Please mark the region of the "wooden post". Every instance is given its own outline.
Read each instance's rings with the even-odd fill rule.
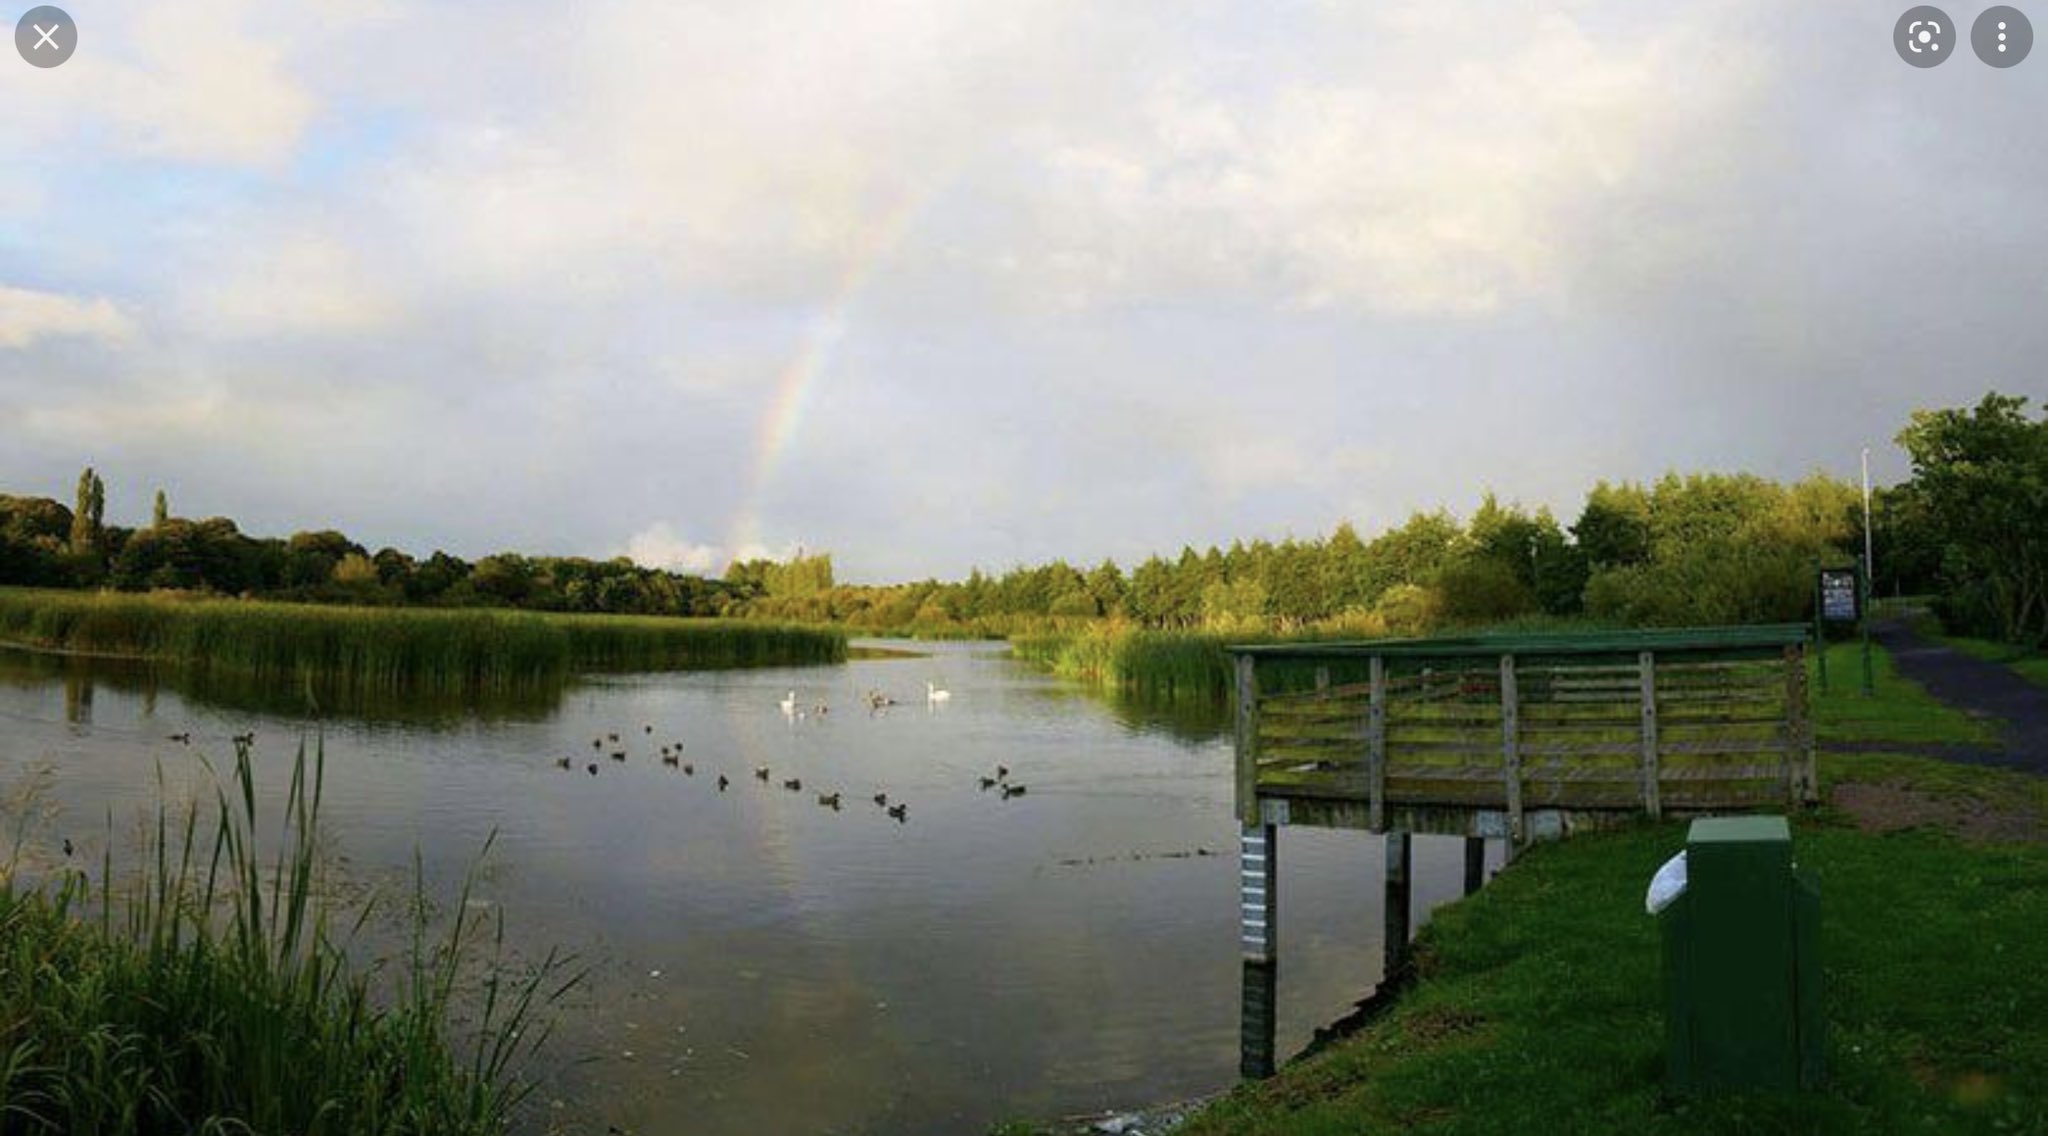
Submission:
[[[1240,847],[1240,939],[1242,956],[1249,961],[1269,963],[1277,959],[1277,830],[1275,826],[1255,823],[1242,827]]]
[[[1276,1066],[1275,1057],[1277,1014],[1277,963],[1247,960],[1242,965],[1241,1031],[1240,1076],[1248,1080],[1261,1080],[1273,1075]]]
[[[1383,831],[1385,820],[1387,686],[1384,658],[1376,653],[1369,659],[1369,710],[1367,732],[1366,768],[1368,788],[1368,824],[1371,831]]]
[[[1410,922],[1411,878],[1411,838],[1408,832],[1397,831],[1386,834],[1386,849],[1384,911],[1384,958],[1383,981],[1394,979],[1407,965]]]
[[[1257,763],[1258,721],[1257,682],[1254,657],[1241,653],[1236,659],[1236,731],[1235,738],[1236,764],[1236,805],[1240,822],[1247,826],[1259,823],[1260,815],[1257,794]]]
[[[1464,862],[1463,895],[1468,896],[1478,891],[1484,885],[1485,871],[1485,852],[1486,842],[1484,838],[1467,836],[1464,840]]]
[[[1785,758],[1788,799],[1792,806],[1818,802],[1817,777],[1812,729],[1808,711],[1806,670],[1803,645],[1791,644],[1784,648],[1786,691],[1786,721]]]
[[[1647,650],[1639,653],[1639,668],[1641,727],[1641,794],[1644,809],[1652,819],[1661,818],[1661,804],[1658,743],[1656,680],[1654,654]]]
[[[1511,850],[1525,840],[1519,745],[1519,705],[1515,659],[1511,653],[1500,656],[1500,684],[1503,773]]]

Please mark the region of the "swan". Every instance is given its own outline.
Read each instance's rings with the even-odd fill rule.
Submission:
[[[794,716],[797,702],[795,690],[791,690],[783,700],[778,704],[782,712],[787,716]]]
[[[943,702],[949,700],[952,696],[949,690],[937,688],[935,684],[928,680],[927,685],[928,702]]]

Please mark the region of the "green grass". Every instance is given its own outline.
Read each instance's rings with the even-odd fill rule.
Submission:
[[[1810,705],[1819,742],[1893,742],[1915,744],[1949,743],[1994,745],[1998,740],[1998,728],[1939,702],[1916,683],[1899,675],[1888,652],[1872,646],[1875,698],[1861,694],[1862,652],[1861,642],[1844,642],[1828,646],[1829,689],[1824,693],[1818,683],[1818,658],[1809,661]]]
[[[536,1015],[574,981],[554,954],[520,976],[502,964],[503,926],[469,913],[466,882],[445,933],[431,933],[424,884],[415,882],[409,951],[380,979],[392,993],[374,997],[368,969],[354,965],[346,945],[371,912],[334,909],[316,852],[322,763],[301,747],[278,831],[261,833],[251,760],[245,748],[205,822],[196,806],[178,813],[161,804],[141,866],[117,876],[110,855],[97,879],[76,871],[40,889],[22,890],[11,873],[0,891],[0,1133],[286,1133],[310,1135],[503,1133],[526,1091],[514,1074],[548,1032]]]
[[[84,593],[0,588],[0,639],[51,650],[144,657],[286,685],[311,684],[354,698],[394,692],[471,696],[556,687],[578,670],[655,670],[842,661],[846,651],[842,632],[731,621],[542,614],[470,609],[360,608],[200,598],[163,594]]]
[[[1822,881],[1828,1080],[1824,1091],[1803,1095],[1740,1095],[1671,1102],[1661,1091],[1662,1012],[1656,924],[1641,908],[1644,884],[1658,863],[1684,845],[1682,823],[1651,824],[1539,846],[1480,893],[1435,913],[1417,942],[1419,979],[1389,1015],[1327,1053],[1290,1067],[1272,1081],[1240,1088],[1181,1130],[1188,1136],[1255,1133],[1276,1136],[1392,1131],[1439,1133],[1701,1133],[2048,1132],[2048,1006],[2048,935],[2048,844],[1970,845],[1937,830],[1865,835],[1840,816],[1825,812],[1796,826],[1798,856]],[[1829,779],[1859,779],[1871,771],[1996,802],[2018,776],[1917,759],[1829,758]]]

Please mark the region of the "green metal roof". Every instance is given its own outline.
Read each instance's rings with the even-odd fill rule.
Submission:
[[[1776,648],[1808,642],[1812,630],[1805,624],[1772,624],[1768,625],[1577,632],[1506,633],[1447,637],[1286,643],[1226,646],[1228,653],[1266,658],[1461,657],[1513,655],[1559,655],[1710,651]]]

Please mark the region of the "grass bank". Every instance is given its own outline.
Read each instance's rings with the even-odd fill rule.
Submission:
[[[1827,647],[1828,687],[1824,692],[1819,683],[1819,655],[1809,656],[1809,697],[1817,740],[1824,745],[1830,742],[1924,744],[1942,743],[1996,745],[2000,737],[1996,724],[1982,721],[1933,699],[1918,684],[1899,675],[1888,651],[1872,646],[1873,696],[1862,694],[1862,647],[1859,641],[1833,643]]]
[[[1882,788],[1881,804],[1829,808],[1796,824],[1797,853],[1822,879],[1829,1079],[1822,1093],[1667,1100],[1663,1094],[1657,925],[1641,908],[1644,883],[1660,861],[1683,846],[1683,823],[1652,824],[1538,847],[1476,896],[1438,911],[1417,942],[1418,981],[1392,1011],[1354,1038],[1261,1084],[1242,1087],[1188,1123],[1184,1136],[1319,1134],[1362,1131],[1648,1133],[2048,1132],[2048,1035],[2037,1027],[2048,1008],[2048,940],[2037,933],[2048,917],[2048,850],[2039,827],[2048,810],[2042,781],[1909,757],[1824,757],[1822,774],[1840,801],[1849,785]],[[1966,838],[1948,817],[2006,813],[2022,826],[1991,842]]]
[[[0,588],[0,639],[44,649],[94,654],[143,657],[267,680],[310,681],[354,695],[406,691],[445,695],[486,694],[556,685],[578,670],[654,670],[834,662],[845,658],[845,637],[836,631],[717,620],[555,615],[472,609],[361,608],[202,598],[168,594],[85,593]]]
[[[379,995],[345,948],[370,911],[332,909],[317,856],[320,760],[301,749],[278,829],[261,833],[252,770],[244,748],[229,785],[206,813],[161,805],[139,867],[118,875],[110,857],[97,877],[73,870],[40,887],[24,888],[10,871],[0,890],[0,1133],[294,1133],[327,1136],[439,1133],[473,1136],[505,1132],[525,1092],[514,1074],[548,1032],[535,1015],[572,980],[554,956],[517,976],[501,963],[503,928],[470,912],[466,885],[445,932],[431,933],[423,889],[411,897],[411,950],[384,966]],[[276,845],[275,860],[257,850],[265,842]]]

